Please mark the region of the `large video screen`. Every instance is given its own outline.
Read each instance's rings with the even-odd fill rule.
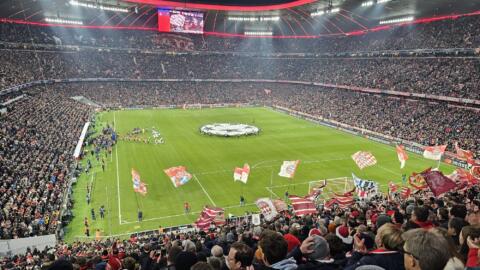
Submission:
[[[204,27],[204,22],[203,13],[199,12],[186,11],[172,10],[158,9],[158,30],[162,32],[170,32],[189,33],[193,33],[202,34]]]

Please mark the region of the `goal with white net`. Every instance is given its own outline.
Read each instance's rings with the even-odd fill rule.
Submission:
[[[312,193],[310,192],[321,190],[320,198],[328,198],[332,197],[332,194],[335,193],[342,194],[353,189],[354,186],[353,181],[350,177],[341,177],[337,178],[326,179],[322,180],[310,181],[308,187],[308,194]]]

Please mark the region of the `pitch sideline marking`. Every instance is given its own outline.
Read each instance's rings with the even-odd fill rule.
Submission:
[[[117,178],[117,189],[118,197],[117,195],[118,201],[118,206],[119,222],[120,226],[122,224],[121,205],[120,191],[119,182],[119,174],[118,155],[118,143],[115,147],[116,159],[116,172]],[[115,111],[113,115],[114,117],[114,129],[116,132],[116,122]]]
[[[176,217],[185,216],[184,212],[183,214],[178,214],[174,215],[164,216],[147,219],[141,220],[144,221],[151,221],[165,219]],[[228,209],[242,207],[238,205],[235,205],[231,206],[223,207],[224,209]],[[123,222],[121,225],[131,224],[136,223],[138,223],[138,221],[131,221],[129,222]],[[202,212],[198,211],[196,212],[192,212],[188,214],[198,214]],[[255,203],[251,203],[249,204],[245,204],[245,206],[248,206],[255,205]]]
[[[216,206],[215,202],[212,199],[208,193],[199,180],[194,173],[193,176],[200,186],[205,194],[206,194],[211,203],[215,206]]]

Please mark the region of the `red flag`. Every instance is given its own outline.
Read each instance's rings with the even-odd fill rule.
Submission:
[[[400,195],[401,193],[402,198],[406,199],[407,198],[409,197],[411,193],[411,189],[407,187],[402,187],[401,190]]]
[[[480,161],[476,160],[475,161],[472,157],[471,159],[468,159],[467,162],[469,166],[470,170],[470,172],[475,178],[480,179]]]
[[[440,160],[446,149],[447,145],[442,145],[438,146],[431,146],[425,147],[424,153],[423,154],[424,158],[435,160]]]
[[[405,165],[406,161],[407,159],[408,161],[408,156],[405,150],[404,151],[404,146],[400,145],[397,145],[396,148],[397,155],[399,160],[401,164],[401,169],[403,169]]]
[[[408,181],[411,186],[418,190],[420,190],[424,189],[428,187],[427,183],[426,183],[424,178],[423,173],[430,170],[430,168],[424,171],[425,172],[417,173],[413,172],[412,174],[413,175],[409,177]]]
[[[208,231],[209,228],[212,222],[212,219],[210,218],[200,216],[196,221],[195,223],[196,227],[203,231]]]
[[[453,173],[447,176],[447,177],[451,179],[457,183],[457,185],[464,184],[467,186],[475,185],[479,183],[479,179],[475,178],[470,172],[460,168],[457,168],[456,170],[452,172]]]
[[[296,216],[302,216],[304,215],[318,213],[315,204],[312,200],[294,195],[290,195],[289,198],[290,200]]]
[[[349,207],[354,204],[353,192],[355,191],[355,187],[354,189],[350,191],[343,194],[338,194],[334,193],[335,197],[335,203],[337,203],[338,204],[340,208],[344,209]]]
[[[436,197],[437,196],[438,196],[455,188],[456,188],[456,185],[454,181],[445,176],[439,171],[426,170],[426,171],[422,173],[423,176],[427,184]]]
[[[362,151],[358,151],[351,156],[354,161],[361,170],[365,168],[366,167],[375,165],[377,162],[376,158],[369,152]]]
[[[461,160],[468,160],[473,158],[473,153],[471,151],[462,149],[458,146],[458,142],[455,142],[455,146],[454,144],[456,150],[457,158]]]
[[[221,225],[225,223],[224,213],[224,209],[222,208],[205,206],[200,214],[198,219],[196,220],[195,225],[200,229],[206,231],[210,226],[213,223],[217,225]]]
[[[398,188],[397,185],[392,182],[390,182],[389,185],[389,191],[390,193],[394,193],[397,192]]]

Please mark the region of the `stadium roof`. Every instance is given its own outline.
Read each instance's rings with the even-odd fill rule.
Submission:
[[[0,2],[0,17],[4,21],[50,25],[44,18],[51,17],[82,21],[83,27],[92,28],[121,28],[153,30],[157,29],[157,16],[156,12],[158,7],[197,10],[204,12],[205,26],[205,33],[210,34],[231,36],[242,35],[246,31],[271,31],[275,36],[302,37],[311,37],[335,35],[342,35],[379,27],[379,21],[410,17],[415,19],[445,16],[459,14],[480,13],[480,1],[462,0],[437,0],[433,1],[417,0],[264,0],[190,0],[186,1],[170,0],[126,0],[122,1],[108,0],[75,0],[86,3],[98,3],[112,7],[127,9],[123,12],[95,9],[72,5],[69,0],[5,0]],[[267,20],[245,21],[241,19],[249,17],[278,17],[278,20],[272,21]],[[319,16],[312,16],[316,11]]]

